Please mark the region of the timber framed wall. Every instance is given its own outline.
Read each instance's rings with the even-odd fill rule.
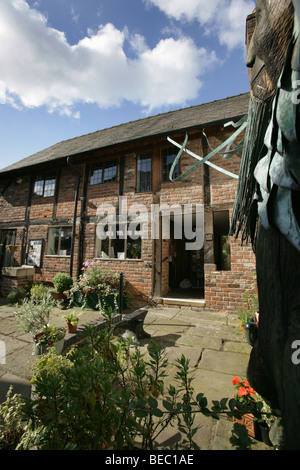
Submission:
[[[11,172],[0,180],[0,234],[9,229],[16,230],[16,248],[14,254],[14,266],[23,266],[27,261],[29,240],[42,239],[41,267],[35,267],[35,281],[51,281],[57,272],[70,272],[75,280],[78,276],[83,262],[95,259],[96,227],[98,222],[97,211],[99,205],[107,203],[118,206],[119,196],[126,196],[128,205],[142,203],[151,213],[151,204],[203,204],[205,215],[205,231],[203,252],[204,296],[207,308],[217,310],[234,310],[241,302],[243,294],[255,280],[255,258],[250,247],[241,247],[240,242],[229,240],[231,251],[231,270],[218,270],[215,255],[213,214],[227,211],[230,218],[235,196],[237,180],[225,175],[206,165],[201,166],[177,183],[162,180],[162,150],[172,145],[166,140],[166,135],[142,138],[137,141],[97,149],[60,160],[57,164],[45,163]],[[106,266],[118,272],[122,272],[131,285],[134,294],[145,299],[158,299],[169,292],[169,266],[167,261],[169,253],[169,241],[162,238],[155,240],[150,239],[142,240],[142,259],[102,259]],[[224,127],[222,122],[214,125],[205,126],[205,138],[201,126],[172,133],[172,138],[179,143],[183,142],[186,130],[189,134],[188,149],[200,156],[205,156],[209,151],[209,146],[215,148],[232,134],[232,129]],[[49,253],[49,232],[57,227],[73,229],[73,255],[58,255]],[[152,191],[137,192],[137,157],[145,152],[152,152]],[[95,163],[113,159],[117,162],[118,170],[116,181],[95,185],[90,185],[91,171]],[[37,197],[32,194],[35,176],[53,173],[54,166],[56,180],[55,193],[49,197]],[[240,156],[235,156],[226,161],[220,154],[213,157],[213,163],[236,174],[239,170]],[[181,173],[195,164],[195,159],[184,153],[180,161]],[[9,288],[6,283],[5,289],[1,293],[6,294]]]

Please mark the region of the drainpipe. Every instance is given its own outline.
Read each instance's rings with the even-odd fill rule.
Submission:
[[[70,266],[70,275],[72,278],[73,270],[74,247],[75,241],[76,221],[77,214],[77,210],[79,194],[79,188],[80,184],[81,174],[77,169],[76,167],[72,165],[70,161],[70,157],[68,155],[67,159],[67,163],[74,171],[77,175],[76,187],[75,194],[74,211],[73,220],[72,234],[71,245]]]

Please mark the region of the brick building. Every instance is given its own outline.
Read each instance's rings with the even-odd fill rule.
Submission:
[[[136,295],[171,303],[171,297],[192,297],[212,309],[234,309],[240,301],[243,293],[253,282],[255,274],[255,261],[251,247],[242,247],[240,243],[227,237],[238,179],[221,172],[220,168],[238,176],[240,155],[226,159],[219,152],[208,161],[217,167],[206,164],[197,167],[178,182],[169,181],[169,170],[179,150],[168,138],[181,144],[188,134],[187,149],[202,158],[228,139],[237,130],[232,126],[223,126],[230,121],[236,122],[248,112],[249,93],[224,99],[131,122],[59,143],[22,160],[0,171],[0,241],[1,291],[4,296],[13,287],[26,281],[27,272],[34,273],[35,280],[51,281],[56,272],[66,272],[77,278],[84,262],[96,258],[115,271],[123,273]],[[187,249],[187,238],[175,236],[179,225],[182,230],[184,217],[178,219],[173,212],[168,219],[170,230],[169,235],[162,231],[162,213],[158,217],[157,236],[143,236],[141,226],[136,224],[133,236],[129,209],[141,204],[148,214],[153,214],[153,207],[174,206],[189,207],[192,223],[199,219],[204,228],[203,241],[197,249]],[[116,225],[116,236],[99,239],[99,231],[104,225],[99,209],[108,204],[115,209],[117,216],[124,208],[119,207],[126,202],[129,213],[128,222]],[[184,151],[172,176],[177,176],[189,170],[198,160]],[[170,241],[173,237],[177,258],[170,264]]]

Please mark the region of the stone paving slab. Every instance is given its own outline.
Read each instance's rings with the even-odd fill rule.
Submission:
[[[218,372],[235,376],[245,376],[247,365],[249,360],[249,356],[245,354],[221,351],[218,351],[206,349],[203,353],[199,367],[206,370]]]
[[[180,309],[175,318],[182,318],[197,324],[201,324],[207,322],[215,324],[216,323],[222,323],[227,324],[228,315],[223,312],[212,312],[204,310],[195,310],[187,308],[184,309]]]

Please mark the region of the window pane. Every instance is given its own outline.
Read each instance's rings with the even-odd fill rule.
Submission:
[[[58,228],[50,228],[49,231],[48,236],[48,240],[47,255],[57,255],[58,253],[59,237],[59,233],[60,229]]]
[[[171,168],[175,159],[177,155],[176,151],[172,148],[166,148],[168,149],[163,149],[162,156],[162,177],[163,181],[168,181]],[[177,178],[180,174],[179,163],[177,163],[174,170],[173,174],[173,178]]]
[[[113,162],[107,162],[105,167],[104,174],[103,182],[115,182],[117,179],[117,165],[115,161],[111,161]]]
[[[126,257],[130,259],[141,259],[141,227],[139,223],[136,227],[133,227],[134,224],[130,224],[129,228],[127,232],[127,253]]]
[[[55,177],[51,175],[46,178],[39,176],[36,179],[34,187],[33,194],[35,196],[45,197],[54,196],[55,192]]]
[[[152,189],[152,155],[151,153],[147,153],[138,157],[137,166],[137,191],[140,192],[144,192],[151,191]]]
[[[103,172],[102,167],[98,168],[95,168],[91,173],[91,177],[90,184],[92,185],[101,184],[102,182],[102,176]]]
[[[118,224],[115,228],[115,229],[111,231],[110,238],[110,258],[126,259],[125,258],[125,251],[126,229],[126,225],[122,224]]]
[[[109,238],[107,235],[107,238],[103,238],[103,239],[98,236],[97,235],[97,230],[96,232],[96,236],[95,253],[95,257],[98,258],[109,258]],[[106,226],[102,227],[104,233],[107,233],[108,228],[107,224]]]
[[[72,229],[69,227],[59,228],[61,227],[49,228],[48,240],[47,255],[64,255],[69,256],[71,252]]]
[[[54,196],[55,192],[55,178],[50,178],[46,180],[45,179],[44,190],[44,197],[47,197]]]
[[[118,239],[111,239],[110,244],[111,244],[110,253],[110,258],[114,258],[123,259],[125,258],[125,241],[126,240],[117,238]]]
[[[35,180],[34,191],[34,196],[43,196],[44,186],[44,181],[42,180],[37,180],[36,182]]]
[[[72,233],[72,229],[70,228],[61,228],[60,241],[60,245],[59,254],[62,255],[70,255],[71,253],[71,245]]]

